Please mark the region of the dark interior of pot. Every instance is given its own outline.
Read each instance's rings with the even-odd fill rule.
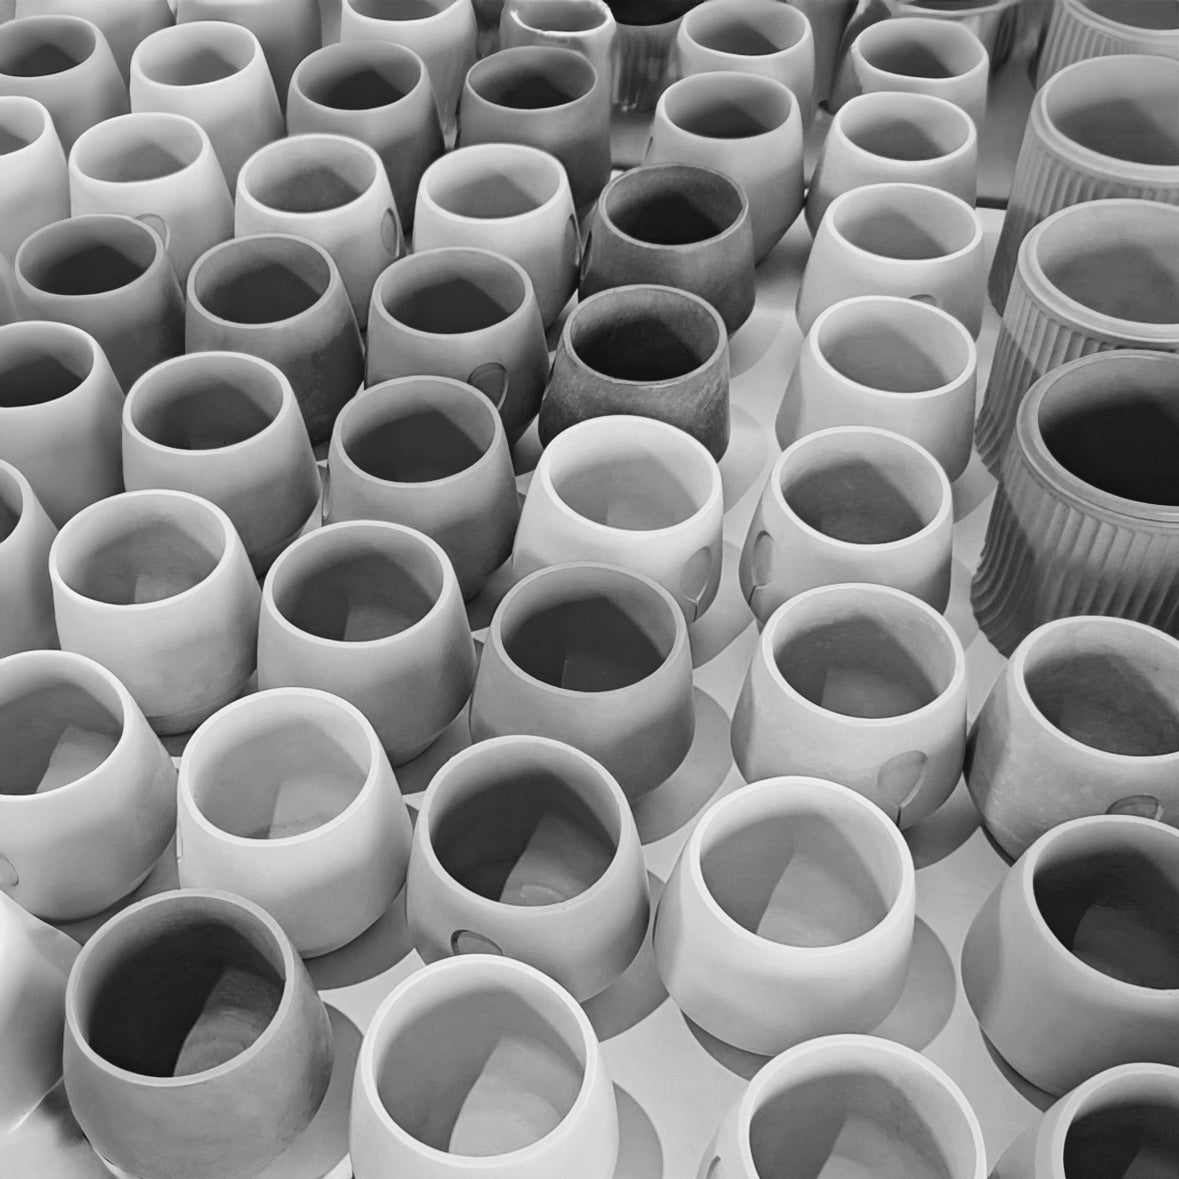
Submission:
[[[94,31],[80,21],[43,18],[25,20],[18,24],[14,22],[0,28],[0,74],[16,77],[37,77],[55,75],[74,68],[87,60],[95,50]]]
[[[709,241],[732,227],[742,216],[743,202],[739,190],[724,177],[687,165],[669,165],[635,169],[624,176],[606,192],[603,213],[622,233],[647,244],[674,246]]]
[[[597,29],[606,22],[601,4],[592,0],[519,0],[513,10],[520,23],[530,28],[555,32],[582,33]]]
[[[377,177],[377,162],[358,144],[346,139],[319,138],[311,145],[300,144],[297,140],[288,141],[289,147],[280,147],[254,157],[243,170],[238,185],[263,206],[285,213],[298,214],[330,211],[352,203],[369,190]]]
[[[1068,1128],[1063,1147],[1064,1172],[1068,1179],[1172,1179],[1179,1171],[1179,1101],[1174,1094],[1157,1093],[1151,1096],[1115,1098],[1099,1102],[1099,1108],[1084,1109]]]
[[[779,8],[741,9],[731,13],[723,6],[697,10],[688,23],[691,41],[717,53],[741,56],[765,56],[780,52],[797,44],[804,35],[806,25],[794,9],[782,4]]]
[[[19,270],[31,285],[49,294],[59,296],[87,296],[119,290],[142,276],[154,262],[160,249],[159,239],[143,224],[130,218],[101,217],[56,222],[28,238],[19,252]]]
[[[65,396],[77,389],[94,368],[94,352],[92,347],[78,332],[46,322],[19,327],[13,326],[0,336],[0,409],[44,404]]]
[[[1083,5],[1094,13],[1124,25],[1136,28],[1165,30],[1179,28],[1179,10],[1171,0],[1082,0]]]
[[[242,31],[218,23],[195,30],[190,27],[181,28],[177,33],[153,36],[137,53],[138,65],[147,79],[161,85],[178,86],[201,85],[221,80],[240,72],[252,61],[255,51],[253,40]]]
[[[717,83],[716,75],[704,74],[692,75],[667,92],[664,100],[667,117],[676,126],[687,133],[706,138],[739,139],[763,135],[783,125],[790,117],[796,104],[790,92],[770,80],[753,75],[740,75],[739,79],[725,73]]]
[[[12,102],[0,106],[0,155],[6,155],[21,150],[36,141],[44,132],[48,121],[44,112],[39,110],[30,102]]]
[[[483,59],[469,74],[468,83],[475,94],[491,104],[518,110],[543,110],[565,105],[585,96],[593,90],[596,80],[594,68],[585,57],[567,50],[540,48],[503,51]]]
[[[866,62],[880,71],[908,77],[932,79],[945,79],[964,75],[979,65],[985,55],[982,45],[964,26],[960,28],[953,22],[943,22],[943,26],[936,29],[921,26],[916,32],[904,27],[903,21],[886,21],[871,27],[871,31],[860,42],[860,49]]]
[[[382,305],[391,318],[416,331],[438,335],[460,334],[484,330],[504,321],[523,305],[527,292],[521,273],[501,260],[484,254],[467,251],[451,254],[432,250],[426,255],[404,259],[388,271],[380,286]]]
[[[518,216],[540,208],[554,197],[560,189],[561,166],[552,158],[514,153],[500,145],[496,150],[500,155],[478,152],[477,156],[458,152],[442,158],[424,181],[428,193],[441,209],[455,216],[477,219],[492,219]]]
[[[311,101],[331,109],[349,111],[371,110],[391,105],[406,97],[421,81],[421,66],[408,55],[388,50],[379,42],[339,42],[326,52],[307,59],[298,76],[298,82],[304,95]]]
[[[195,266],[190,278],[195,301],[211,315],[231,323],[254,325],[280,322],[299,315],[313,307],[328,291],[331,281],[331,269],[324,255],[309,243],[290,238],[260,237],[235,240],[207,255]]]
[[[645,26],[665,24],[678,20],[686,13],[700,4],[703,0],[607,0],[607,4],[619,25]]]
[[[917,162],[937,159],[955,153],[964,147],[970,137],[969,117],[957,107],[949,107],[920,95],[905,96],[892,94],[892,106],[871,101],[856,101],[845,107],[840,119],[843,132],[853,144],[865,152],[892,160]]]
[[[976,240],[979,232],[973,211],[948,194],[931,188],[912,186],[885,189],[872,186],[851,191],[832,205],[830,212],[835,229],[851,244],[868,253],[897,260],[916,260],[941,258],[964,250]]]
[[[74,164],[85,174],[97,180],[110,183],[137,183],[170,176],[192,165],[199,157],[203,146],[201,137],[195,127],[180,119],[141,117],[136,120],[107,123],[102,131],[84,137],[71,154]]]
[[[386,21],[405,21],[427,19],[437,15],[453,5],[454,0],[398,0],[397,5],[391,6],[384,0],[346,0],[347,5],[361,15],[371,19]]]

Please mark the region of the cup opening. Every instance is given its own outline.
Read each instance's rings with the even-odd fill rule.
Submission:
[[[796,103],[789,89],[771,79],[754,76],[723,72],[692,75],[676,83],[666,91],[663,100],[667,117],[681,131],[705,138],[740,139],[766,134],[784,125],[795,111]]]
[[[623,233],[645,244],[670,246],[692,244],[708,241],[727,231],[740,220],[745,206],[741,193],[727,178],[690,166],[670,165],[637,169],[627,173],[606,192],[602,209],[605,217]]]
[[[73,393],[88,377],[94,368],[95,354],[93,342],[79,330],[60,323],[29,323],[11,325],[0,333],[0,410],[46,404]]]
[[[476,148],[461,148],[441,158],[428,169],[423,181],[427,192],[440,209],[453,216],[475,219],[494,219],[518,216],[535,211],[551,201],[560,191],[563,169],[556,160],[537,151],[496,144],[491,152]]]
[[[69,297],[103,294],[126,288],[147,273],[161,252],[161,242],[146,225],[130,217],[100,215],[55,222],[31,236],[20,249],[17,256],[18,270],[29,284],[50,295]]]
[[[317,304],[328,292],[332,279],[332,269],[327,257],[311,243],[296,238],[254,237],[234,240],[206,255],[195,266],[190,276],[190,287],[194,300],[210,314],[227,322],[248,325],[259,325],[279,322],[299,316]]]
[[[408,96],[422,82],[421,62],[400,47],[376,42],[341,42],[325,48],[307,59],[298,74],[298,84],[307,99],[323,107],[347,111],[373,110],[392,105]]]
[[[32,100],[19,96],[0,97],[0,156],[11,154],[26,148],[35,142],[45,133],[48,121],[45,110]]]
[[[254,59],[256,52],[256,41],[247,30],[225,22],[184,23],[163,30],[145,39],[136,52],[137,64],[145,79],[158,85],[181,87],[206,84],[224,80],[246,69]]]
[[[600,0],[520,0],[514,5],[513,14],[521,25],[539,31],[574,33],[589,33],[604,26],[611,15],[608,6]]]
[[[469,72],[468,84],[473,92],[487,103],[516,110],[543,110],[567,105],[591,93],[597,82],[595,69],[588,60],[574,51],[557,48],[528,47],[503,50],[484,59]]]
[[[1064,1173],[1071,1179],[1131,1179],[1145,1163],[1144,1177],[1179,1174],[1179,1102],[1172,1081],[1168,1087],[1160,1078],[1145,1075],[1112,1079],[1084,1100],[1066,1131],[1061,1157]]]
[[[970,30],[947,21],[938,21],[932,18],[910,18],[905,20],[883,21],[869,27],[857,40],[864,62],[882,72],[907,77],[941,80],[962,76],[979,67],[985,60],[985,50]]]
[[[384,22],[402,22],[428,19],[446,11],[454,4],[455,0],[399,0],[396,5],[390,6],[386,0],[346,0],[347,5],[360,16]]]
[[[931,96],[902,94],[890,94],[888,104],[878,101],[879,95],[855,99],[846,105],[838,116],[842,130],[852,144],[864,152],[887,159],[911,162],[930,161],[954,154],[962,149],[971,139],[973,128],[968,115],[958,107]]]
[[[633,26],[674,25],[685,15],[699,4],[702,0],[658,0],[657,4],[649,0],[605,0],[619,25]]]
[[[1179,12],[1170,0],[1081,0],[1082,6],[1097,15],[1119,24],[1135,28],[1151,30],[1170,30],[1179,28]]]
[[[298,136],[278,141],[275,145],[253,157],[244,167],[239,184],[259,204],[283,213],[302,214],[330,211],[351,204],[370,189],[377,177],[378,162],[360,144],[343,137],[317,137],[310,143]]]
[[[56,75],[77,67],[89,59],[97,49],[94,29],[84,20],[57,15],[25,18],[0,27],[0,73],[13,77],[33,78]]]
[[[485,330],[505,321],[524,305],[528,292],[524,276],[505,260],[472,251],[453,252],[431,251],[421,255],[411,255],[394,265],[386,274],[379,287],[381,304],[390,317],[416,331],[437,335],[461,334]]]
[[[73,162],[80,171],[93,179],[108,183],[134,183],[155,180],[176,174],[197,162],[203,150],[203,141],[199,128],[183,117],[151,114],[136,114],[98,124],[96,128],[82,136],[73,151]]]
[[[688,35],[693,42],[716,53],[740,56],[766,56],[782,52],[797,45],[806,36],[807,24],[801,13],[785,5],[779,5],[772,9],[768,6],[738,6],[718,5],[694,9],[684,18]]]
[[[869,254],[896,260],[927,260],[943,258],[966,250],[979,236],[978,225],[972,210],[962,202],[939,190],[916,185],[895,187],[871,186],[852,190],[835,200],[829,211],[835,231],[852,245]]]

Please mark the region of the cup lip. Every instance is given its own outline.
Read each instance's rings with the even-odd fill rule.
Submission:
[[[784,118],[773,127],[761,132],[742,137],[738,142],[745,145],[756,144],[768,150],[767,139],[778,134],[793,122],[801,126],[802,118],[800,102],[792,90],[782,82],[772,77],[735,70],[718,70],[684,76],[674,82],[663,91],[656,104],[655,121],[663,120],[681,136],[706,142],[716,142],[715,137],[701,135],[684,127],[670,116],[667,109],[669,101],[685,90],[708,88],[724,89],[741,86],[773,92],[780,98],[784,92],[788,101],[788,109]],[[669,23],[673,27],[679,23],[679,19]],[[661,26],[632,26],[646,28],[657,28]]]
[[[204,128],[194,120],[180,113],[157,111],[140,111],[117,115],[88,127],[79,135],[69,153],[68,166],[70,177],[80,177],[89,186],[126,193],[132,189],[148,188],[163,182],[174,181],[207,162],[214,149]],[[83,151],[113,131],[129,126],[147,127],[153,125],[161,129],[170,127],[189,135],[195,134],[200,145],[196,157],[163,176],[128,181],[112,180],[97,176],[83,169],[80,157]]]
[[[147,1089],[166,1090],[182,1089],[218,1079],[235,1071],[265,1051],[280,1034],[294,1007],[301,962],[277,921],[262,907],[239,895],[216,889],[179,888],[157,894],[132,904],[111,917],[82,947],[69,974],[65,996],[65,1018],[69,1037],[91,1066],[109,1075]],[[283,963],[283,988],[279,1003],[262,1033],[240,1053],[212,1068],[184,1076],[158,1077],[137,1073],[113,1064],[94,1050],[83,1032],[78,993],[81,978],[95,947],[114,929],[130,921],[152,907],[177,904],[189,898],[238,910],[266,930]]]
[[[884,155],[866,148],[850,137],[844,126],[847,120],[861,109],[876,109],[883,105],[881,100],[885,100],[897,107],[907,107],[914,113],[922,107],[938,111],[947,116],[958,120],[964,128],[965,138],[959,146],[948,152],[905,163],[926,168],[955,162],[978,152],[979,140],[977,127],[973,119],[963,108],[941,96],[922,92],[895,91],[859,94],[847,100],[833,116],[828,135],[835,135],[848,150],[871,158],[898,162],[897,157]]]
[[[0,156],[0,162],[15,158],[23,153],[42,146],[51,134],[56,138],[56,130],[50,113],[43,103],[37,99],[23,94],[0,95],[0,110],[6,108],[28,109],[39,116],[41,123],[40,129],[35,137],[23,145]]]
[[[353,113],[371,116],[374,112],[386,111],[408,101],[429,85],[427,68],[421,56],[408,46],[374,39],[355,39],[348,41],[335,41],[322,46],[300,61],[293,72],[290,85],[290,93],[297,93],[300,101],[317,110],[338,114]],[[418,78],[412,88],[399,98],[379,106],[367,107],[357,113],[325,104],[310,96],[304,86],[305,75],[322,62],[344,57],[347,52],[374,56],[385,55],[389,61],[398,59],[418,67]]]
[[[0,421],[7,415],[20,415],[39,410],[48,405],[60,405],[74,398],[87,395],[88,387],[92,388],[97,371],[105,360],[105,355],[95,338],[83,329],[72,324],[57,320],[38,319],[34,320],[19,320],[0,326],[0,345],[4,343],[5,334],[10,333],[16,335],[34,329],[43,336],[52,337],[55,333],[72,337],[87,348],[90,355],[89,368],[74,388],[49,401],[32,405],[11,406],[0,403]]]
[[[399,26],[409,26],[417,28],[437,22],[451,15],[453,10],[464,8],[469,0],[451,0],[435,12],[428,16],[401,19],[375,16],[357,10],[354,0],[342,0],[343,5],[352,15],[352,19],[364,22],[366,26],[373,25],[380,27],[388,25]]]
[[[793,42],[770,53],[755,55],[758,62],[776,62],[796,54],[800,49],[814,43],[813,27],[810,20],[802,10],[788,5],[778,5],[771,0],[713,0],[706,0],[685,12],[680,23],[680,37],[716,58],[732,62],[737,69],[740,63],[750,60],[751,55],[716,49],[698,42],[694,28],[701,18],[698,14],[731,13],[735,16],[757,19],[758,14],[780,16],[784,21],[794,24],[797,35]]]
[[[139,81],[154,88],[193,93],[212,87],[221,86],[256,66],[263,53],[260,41],[252,31],[244,26],[229,21],[201,20],[168,25],[149,34],[136,47],[130,60],[130,74],[133,81]],[[251,57],[243,66],[229,74],[203,82],[177,83],[162,81],[146,73],[143,67],[143,57],[147,50],[166,40],[191,39],[196,31],[210,32],[223,38],[237,38],[241,43],[251,45]],[[186,33],[177,30],[192,30]]]
[[[82,27],[91,35],[91,44],[85,57],[80,61],[51,75],[35,75],[39,78],[50,77],[63,77],[88,66],[93,60],[105,38],[98,26],[91,20],[76,14],[57,12],[44,12],[13,18],[1,25],[0,29],[6,27],[10,29],[20,26],[27,29],[34,23],[46,29],[69,27]],[[19,75],[10,75],[0,69],[0,77],[19,77]],[[0,41],[4,34],[0,31]]]
[[[944,89],[965,79],[972,79],[981,74],[985,77],[990,71],[990,56],[985,46],[975,33],[962,23],[928,16],[907,15],[877,22],[860,31],[851,44],[851,54],[882,77],[907,79],[912,76],[885,69],[864,56],[864,43],[871,47],[883,36],[902,38],[907,31],[913,33],[919,40],[923,34],[948,39],[956,38],[962,47],[976,51],[976,60],[967,70],[941,78],[921,77],[921,83]],[[907,30],[896,27],[902,19],[908,26]]]
[[[565,30],[558,31],[562,36],[584,38],[600,32],[603,28],[608,28],[616,23],[612,11],[604,0],[576,0],[580,5],[596,9],[600,18],[599,23],[586,30],[569,31]],[[509,7],[505,4],[505,15],[520,27],[533,32],[544,34],[553,31],[529,23],[524,16],[524,10],[516,3]]]
[[[1116,37],[1130,36],[1137,40],[1156,41],[1164,45],[1175,33],[1175,28],[1159,29],[1123,23],[1093,9],[1083,0],[1063,0],[1065,8],[1074,20],[1090,24]]]
[[[579,105],[587,105],[594,101],[600,84],[599,73],[591,60],[574,49],[553,44],[535,44],[502,48],[476,62],[467,72],[463,85],[463,95],[494,110],[509,112],[509,117],[536,123],[548,117],[555,111],[566,111]],[[508,66],[509,62],[539,61],[547,58],[555,63],[562,62],[571,70],[588,71],[589,87],[584,93],[555,104],[540,108],[513,107],[493,100],[477,89],[475,83],[496,66]]]

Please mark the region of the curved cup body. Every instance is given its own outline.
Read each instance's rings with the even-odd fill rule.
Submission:
[[[14,94],[0,97],[0,132],[7,149],[0,156],[0,254],[11,263],[23,241],[39,228],[69,216],[69,190],[64,153],[48,109],[36,99]]]
[[[6,604],[0,623],[0,657],[26,650],[52,649],[58,646],[48,569],[48,555],[56,530],[25,476],[13,464],[0,460],[0,600]]]
[[[617,34],[617,23],[607,0],[504,0],[499,25],[499,44],[502,49],[533,45],[540,45],[571,49],[580,53],[590,61],[612,98],[614,91],[614,44]]]

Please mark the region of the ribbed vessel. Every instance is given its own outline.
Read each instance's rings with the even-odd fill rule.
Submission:
[[[1119,54],[1142,53],[1179,59],[1179,8],[1162,0],[1056,0],[1041,49],[1036,75],[1037,88],[1066,66],[1085,59]]]

